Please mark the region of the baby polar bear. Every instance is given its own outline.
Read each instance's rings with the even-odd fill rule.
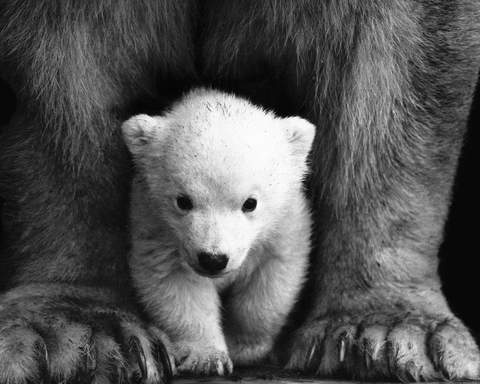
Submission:
[[[307,170],[307,158],[315,133],[315,127],[300,117],[279,118],[241,98],[214,90],[198,89],[187,94],[162,116],[137,115],[125,122],[122,127],[125,140],[133,156],[137,172],[133,180],[131,202],[131,225],[132,249],[129,261],[135,287],[147,311],[155,323],[166,332],[172,343],[172,352],[179,365],[176,369],[199,374],[225,374],[233,372],[232,361],[239,365],[257,362],[267,355],[295,302],[305,278],[310,247],[311,218],[302,183]]]

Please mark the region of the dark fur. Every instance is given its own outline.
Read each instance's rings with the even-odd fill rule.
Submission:
[[[331,322],[354,324],[381,323],[391,328],[403,317],[408,327],[422,323],[422,332],[434,332],[440,322],[449,319],[468,348],[458,358],[475,362],[477,358],[468,333],[445,306],[438,281],[436,256],[449,203],[450,192],[476,78],[480,65],[480,4],[475,0],[455,1],[419,0],[415,1],[305,0],[171,2],[156,0],[109,2],[2,0],[0,4],[0,74],[11,83],[19,102],[16,114],[0,136],[0,194],[4,200],[3,220],[7,249],[2,252],[4,278],[13,293],[26,284],[75,284],[114,288],[104,301],[110,305],[126,286],[125,245],[127,187],[130,174],[127,156],[119,135],[119,122],[131,113],[166,105],[185,89],[199,82],[240,93],[285,115],[300,114],[318,125],[309,191],[314,206],[315,224],[312,283],[308,293],[314,306],[293,344],[292,356],[309,352],[311,334],[328,346]],[[418,371],[400,367],[369,372],[357,365],[317,371],[326,374],[344,372],[351,376],[404,378],[405,371],[418,380]],[[63,307],[34,307],[40,318],[63,313]],[[24,316],[4,304],[1,308],[1,320]],[[448,375],[461,375],[446,365],[435,367]],[[11,357],[0,354],[0,369]],[[411,321],[404,314],[415,313]]]

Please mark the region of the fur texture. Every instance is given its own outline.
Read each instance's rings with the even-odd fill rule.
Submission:
[[[180,364],[178,370],[203,374],[216,373],[221,375],[232,372],[232,358],[234,365],[258,363],[269,353],[295,302],[305,277],[310,249],[310,213],[303,192],[302,180],[306,172],[306,159],[314,137],[315,127],[299,117],[280,119],[240,98],[211,90],[196,90],[183,97],[164,115],[156,117],[141,115],[129,119],[122,127],[125,139],[133,155],[137,171],[133,181],[131,209],[132,252],[130,260],[134,286],[155,324],[166,331],[173,343],[173,353]],[[225,256],[229,261],[218,270],[211,271],[202,267],[201,252]],[[244,211],[242,207],[246,200],[253,198],[258,204],[252,211]],[[184,210],[176,201],[179,197],[191,200],[191,206]],[[223,293],[223,309],[219,298]]]
[[[22,336],[30,343],[32,332],[18,333],[7,325],[20,320],[29,329],[48,324],[53,348],[67,340],[60,326],[49,323],[49,319],[68,316],[70,302],[82,317],[77,322],[88,326],[88,297],[80,292],[93,288],[108,306],[134,313],[122,298],[129,286],[126,265],[126,212],[129,182],[128,157],[119,134],[119,122],[131,114],[147,111],[152,104],[162,108],[184,89],[200,82],[243,95],[283,116],[299,115],[319,126],[311,155],[313,174],[307,183],[314,219],[311,282],[306,289],[303,325],[292,338],[287,355],[290,367],[322,375],[383,379],[479,378],[480,372],[479,352],[467,329],[453,315],[444,301],[437,275],[437,254],[473,89],[480,65],[480,3],[476,0],[337,1],[289,0],[253,1],[131,1],[111,2],[2,0],[0,6],[0,71],[17,95],[17,112],[0,136],[0,194],[4,202],[2,212],[3,246],[1,275],[9,291],[0,298],[0,382],[22,383],[39,374],[40,354],[24,354],[31,358],[19,359],[6,345],[18,344]],[[62,371],[68,380],[84,368],[75,360],[64,360]],[[27,287],[31,284],[54,285],[64,296],[43,288],[45,302]],[[119,317],[112,317],[101,330],[118,329]],[[7,299],[7,295],[23,294],[22,307]],[[75,343],[71,350],[82,351],[80,343]]]

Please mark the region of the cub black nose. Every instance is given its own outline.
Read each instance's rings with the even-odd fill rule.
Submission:
[[[224,254],[216,254],[204,252],[200,252],[198,255],[198,259],[200,267],[204,270],[210,274],[216,274],[224,270],[227,265],[228,261],[228,256]]]

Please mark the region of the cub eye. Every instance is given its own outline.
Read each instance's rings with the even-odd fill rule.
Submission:
[[[183,211],[189,211],[193,209],[193,203],[191,199],[187,196],[185,195],[181,195],[177,197],[176,202],[178,208]]]
[[[242,211],[245,212],[251,212],[255,210],[257,205],[257,200],[253,198],[248,198],[244,203],[242,206]]]

